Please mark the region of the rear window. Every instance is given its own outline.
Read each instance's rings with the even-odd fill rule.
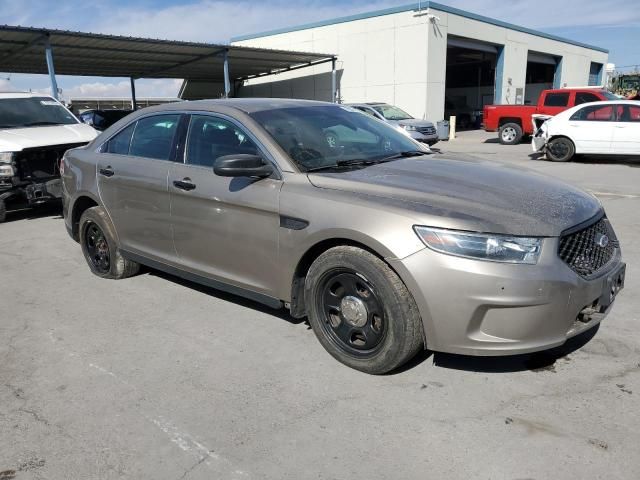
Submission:
[[[164,160],[169,160],[171,156],[171,150],[180,115],[156,115],[158,116],[147,117],[138,121],[130,144],[129,155]]]
[[[599,97],[592,93],[588,92],[577,92],[575,98],[575,104],[577,105],[585,103],[600,101],[600,97]]]
[[[544,104],[545,106],[560,107],[567,106],[569,99],[569,92],[564,92],[562,93],[548,93],[545,98]]]

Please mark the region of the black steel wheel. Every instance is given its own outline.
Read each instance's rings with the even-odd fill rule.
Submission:
[[[375,354],[376,350],[380,345],[386,331],[384,310],[381,302],[373,287],[365,278],[350,270],[336,270],[328,272],[322,280],[322,328],[337,347],[354,356],[365,357]]]
[[[110,272],[111,261],[108,242],[102,230],[96,223],[89,221],[85,228],[84,240],[88,256],[94,269],[99,273],[106,274]]]
[[[97,206],[85,210],[80,219],[79,226],[79,238],[82,251],[92,273],[103,278],[114,279],[121,279],[133,276],[139,271],[139,264],[123,257],[117,245],[115,230],[108,216],[103,208]]]
[[[331,248],[317,257],[310,267],[306,277],[304,298],[310,324],[321,345],[337,360],[355,369],[372,374],[383,374],[395,369],[413,357],[424,345],[422,321],[415,300],[400,278],[382,259],[370,252],[354,246],[345,245]]]
[[[571,160],[575,153],[575,147],[572,141],[565,137],[559,137],[551,140],[546,147],[546,155],[549,160],[557,162],[565,162]]]

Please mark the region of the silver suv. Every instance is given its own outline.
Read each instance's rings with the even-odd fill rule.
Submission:
[[[425,120],[416,119],[398,107],[379,102],[373,102],[371,103],[353,103],[345,105],[352,107],[370,115],[371,116],[394,126],[400,131],[407,134],[413,139],[431,146],[435,145],[439,140],[436,128],[432,122]]]
[[[238,99],[171,104],[140,110],[115,124],[87,146],[66,153],[62,166],[65,224],[71,236],[79,242],[91,271],[102,278],[121,279],[136,274],[142,264],[278,308],[285,306],[295,318],[307,317],[321,344],[337,359],[354,368],[379,375],[400,366],[421,349],[479,355],[526,353],[555,346],[599,323],[610,310],[615,296],[623,286],[625,269],[617,238],[599,202],[589,194],[535,173],[427,154],[422,146],[394,128],[360,112],[339,105],[298,100]],[[329,146],[324,135],[331,129],[349,132],[338,145]]]

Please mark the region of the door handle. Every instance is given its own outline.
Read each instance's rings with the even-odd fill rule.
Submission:
[[[182,190],[189,191],[194,190],[197,186],[193,183],[192,183],[190,178],[185,178],[182,180],[177,180],[173,181],[173,185],[177,188]]]
[[[626,126],[616,125],[613,126],[616,128],[621,128],[619,129],[626,128]]]
[[[115,173],[110,165],[105,168],[103,168],[99,169],[100,176],[101,175],[102,175],[106,177],[112,177]]]

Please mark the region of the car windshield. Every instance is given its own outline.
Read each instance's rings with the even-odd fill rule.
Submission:
[[[37,97],[9,98],[0,99],[0,128],[19,128],[39,126],[67,124],[75,124],[79,122],[71,113],[52,97]]]
[[[396,121],[401,120],[412,119],[413,117],[399,108],[391,105],[384,104],[382,105],[377,105],[371,106],[386,119]]]
[[[336,105],[316,105],[259,111],[250,114],[273,138],[286,153],[305,171],[356,166],[386,161],[396,157],[427,154],[428,150],[391,126],[377,120],[351,107]]]

